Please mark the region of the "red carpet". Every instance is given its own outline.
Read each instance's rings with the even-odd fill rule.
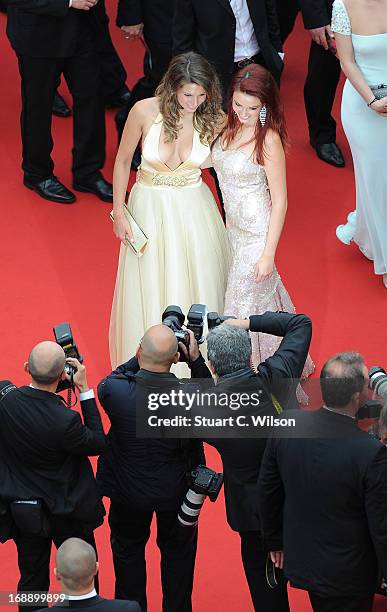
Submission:
[[[20,166],[21,149],[19,128],[20,86],[16,59],[5,36],[5,16],[0,14],[0,69],[2,74],[0,127],[1,167],[1,202],[0,241],[1,287],[0,314],[2,341],[0,361],[0,377],[24,385],[26,380],[22,367],[30,348],[39,340],[52,338],[52,325],[66,320],[71,323],[75,338],[88,366],[89,382],[94,386],[109,370],[107,335],[119,244],[113,235],[108,215],[110,207],[91,196],[80,194],[77,203],[69,207],[48,203],[23,187]],[[335,169],[319,161],[308,144],[302,96],[302,89],[307,59],[307,37],[299,24],[286,49],[286,67],[282,91],[292,143],[288,161],[289,208],[285,230],[280,243],[277,266],[298,310],[310,314],[314,324],[314,335],[311,352],[318,369],[333,352],[353,349],[362,351],[368,364],[387,365],[386,334],[386,292],[380,279],[373,275],[372,265],[353,247],[346,247],[337,241],[334,231],[337,224],[344,221],[347,213],[354,208],[354,185],[352,167],[345,137],[339,129],[338,142],[346,155],[347,169]],[[238,537],[226,526],[223,499],[216,504],[206,503],[201,519],[194,593],[194,609],[200,612],[247,612],[252,610],[241,564]],[[55,173],[70,188],[71,119],[54,119]],[[123,40],[113,24],[112,32],[119,51],[128,71],[128,86],[132,85],[140,73],[143,49]],[[112,597],[113,577],[107,527],[97,530],[100,559],[101,594]],[[0,547],[0,591],[15,590],[18,576],[14,543],[8,543]],[[148,549],[149,611],[160,611],[161,592],[158,567],[159,559],[153,537]],[[105,177],[111,179],[116,143],[116,136],[113,122],[114,110],[107,113],[108,144]],[[305,593],[290,589],[292,612],[307,612],[310,607]],[[210,450],[207,455],[209,464],[215,468],[220,466],[216,453]],[[374,611],[385,610],[386,601],[378,598]]]

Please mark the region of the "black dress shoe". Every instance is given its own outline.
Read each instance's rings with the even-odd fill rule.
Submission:
[[[34,191],[44,199],[65,204],[71,204],[76,200],[75,195],[64,186],[54,175],[38,182],[31,182],[25,176],[23,182],[26,187]]]
[[[71,116],[72,112],[70,108],[68,106],[63,97],[56,90],[54,97],[54,99],[52,109],[53,114],[59,117],[67,117]]]
[[[113,202],[113,189],[112,184],[108,182],[100,175],[100,176],[90,180],[81,182],[74,182],[72,187],[76,190],[81,192],[92,193],[96,196],[103,201],[108,202]]]
[[[318,144],[314,147],[319,158],[327,163],[336,167],[345,167],[345,161],[341,152],[338,146],[335,142],[331,142],[333,143]]]
[[[131,92],[125,85],[116,95],[110,96],[105,99],[105,108],[118,108],[128,104],[131,96]]]

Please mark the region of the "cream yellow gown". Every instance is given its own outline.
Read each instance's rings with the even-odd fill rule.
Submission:
[[[191,153],[187,160],[172,172],[159,158],[159,145],[163,119],[159,114],[143,141],[142,161],[137,176],[137,180],[130,193],[129,208],[136,221],[148,237],[148,242],[143,256],[138,259],[128,246],[121,245],[116,283],[111,316],[109,340],[111,362],[113,368],[132,357],[143,334],[150,326],[161,323],[161,314],[169,304],[179,305],[186,315],[192,303],[206,304],[210,311],[223,312],[224,299],[230,261],[229,243],[224,225],[211,191],[202,180],[200,167],[209,155],[210,148],[200,142],[199,133],[194,129]]]

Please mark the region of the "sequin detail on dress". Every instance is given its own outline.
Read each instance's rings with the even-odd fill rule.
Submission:
[[[344,4],[342,0],[335,0],[333,4],[332,13],[332,21],[331,25],[332,31],[344,35],[351,35],[351,26],[350,22],[349,17]]]

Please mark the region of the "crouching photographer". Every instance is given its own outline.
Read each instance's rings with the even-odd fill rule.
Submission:
[[[207,352],[209,366],[215,377],[217,394],[252,391],[257,390],[260,396],[259,408],[253,410],[261,417],[278,417],[281,407],[289,403],[288,391],[295,392],[294,379],[300,379],[308,353],[311,337],[312,326],[309,317],[297,314],[267,312],[262,315],[256,315],[244,320],[229,320],[211,330],[207,338]],[[247,431],[251,437],[210,439],[205,441],[217,448],[223,463],[225,499],[228,524],[233,530],[239,532],[241,540],[241,556],[253,604],[256,611],[289,612],[289,607],[285,580],[279,574],[270,580],[271,560],[264,546],[258,514],[258,475],[267,440],[251,428]],[[251,344],[248,331],[266,333],[284,337],[278,350],[258,367],[256,372],[251,369]]]
[[[17,548],[20,577],[17,591],[49,591],[49,564],[52,541],[57,547],[70,536],[79,537],[95,546],[93,529],[103,522],[104,509],[98,494],[92,469],[87,455],[97,455],[105,449],[105,438],[93,391],[88,387],[85,367],[75,358],[66,358],[63,348],[54,342],[44,341],[33,348],[23,368],[31,380],[29,385],[18,387],[8,380],[0,381],[0,494],[1,503],[0,516],[0,540],[14,539]],[[60,381],[71,379],[80,393],[83,422],[79,413],[72,410],[56,392]],[[32,610],[40,608],[48,602],[42,600],[35,606],[19,606],[20,610]]]
[[[188,612],[192,610],[191,599],[197,543],[197,528],[182,527],[178,514],[187,491],[187,474],[204,462],[202,444],[198,441],[162,438],[152,439],[136,437],[136,410],[147,410],[138,400],[141,387],[159,387],[164,383],[170,387],[181,383],[170,371],[171,366],[179,361],[179,350],[186,350],[178,341],[174,332],[166,325],[161,324],[150,328],[141,339],[135,357],[119,367],[103,380],[98,387],[99,400],[110,420],[107,451],[98,461],[97,482],[102,494],[110,498],[109,524],[111,531],[111,542],[115,574],[115,597],[119,599],[131,599],[139,602],[143,612],[147,610],[145,548],[150,535],[152,516],[156,513],[157,529],[157,542],[161,555],[161,575],[164,612]],[[193,339],[189,357],[192,376],[211,378],[210,373]]]

